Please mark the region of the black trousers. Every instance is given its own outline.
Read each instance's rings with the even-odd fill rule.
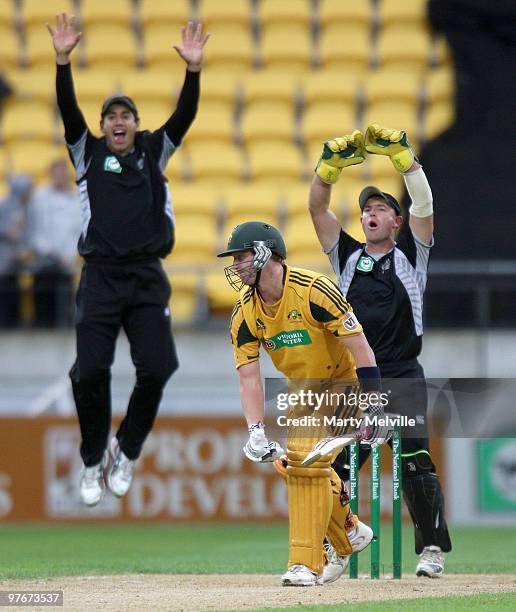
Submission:
[[[170,285],[159,260],[141,263],[105,265],[87,262],[83,268],[76,299],[76,322],[77,357],[70,374],[82,437],[80,452],[85,466],[91,466],[100,462],[107,446],[111,422],[111,408],[110,371],[114,358],[115,345],[120,329],[124,329],[130,345],[131,357],[136,369],[136,383],[129,401],[127,412],[116,434],[121,448],[128,458],[135,459],[139,456],[144,442],[151,430],[158,410],[165,384],[178,366],[169,313]]]
[[[451,551],[451,543],[445,519],[444,498],[438,476],[429,452],[429,444],[426,420],[427,406],[427,390],[423,367],[416,360],[409,362],[380,366],[382,377],[382,391],[390,390],[390,400],[386,412],[415,418],[416,427],[402,428],[402,458],[403,494],[414,525],[415,543],[415,550],[418,555],[425,546],[438,545],[445,552]],[[346,447],[336,458],[333,466],[343,481],[349,480],[348,457],[348,450]],[[359,468],[366,462],[370,454],[370,449],[359,446]]]

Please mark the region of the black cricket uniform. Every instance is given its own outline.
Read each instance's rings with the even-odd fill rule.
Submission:
[[[430,456],[426,423],[427,393],[423,369],[417,359],[422,347],[423,321],[423,298],[427,280],[427,269],[431,245],[425,245],[412,232],[406,220],[400,230],[395,247],[388,253],[381,255],[367,253],[366,247],[341,230],[338,240],[326,252],[339,281],[339,286],[363,327],[364,333],[375,354],[383,379],[388,379],[391,392],[388,411],[412,417],[416,420],[416,429],[402,430],[403,491],[415,528],[416,553],[420,553],[425,546],[438,545],[445,553],[452,549],[444,516],[444,501],[435,468]],[[350,477],[343,465],[347,464],[347,450],[337,457],[335,467],[345,481]],[[359,454],[360,466],[368,459],[369,451],[361,446]]]
[[[76,101],[70,65],[57,66],[56,86],[58,103],[65,129],[65,139],[76,173],[83,223],[78,249],[84,260],[76,301],[77,358],[70,373],[82,436],[81,453],[85,466],[96,465],[101,461],[106,448],[111,422],[110,369],[114,359],[115,344],[120,328],[124,329],[131,347],[131,357],[136,369],[136,383],[129,402],[127,413],[117,433],[120,448],[129,459],[136,459],[156,417],[164,386],[178,365],[170,323],[169,302],[171,288],[159,260],[171,252],[174,242],[174,217],[170,193],[163,172],[170,157],[178,146],[196,114],[199,96],[199,73],[187,72],[176,110],[161,128],[153,132],[136,132],[134,151],[124,155],[113,153],[107,147],[105,137],[97,138],[89,130]]]

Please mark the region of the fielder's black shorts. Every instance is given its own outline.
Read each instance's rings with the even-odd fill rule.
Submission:
[[[116,341],[121,328],[125,330],[130,345],[131,357],[136,370],[136,384],[129,402],[127,414],[117,434],[122,449],[129,458],[138,456],[144,441],[151,429],[160,403],[163,388],[178,364],[171,328],[169,305],[171,290],[167,277],[159,260],[127,264],[103,264],[86,262],[83,268],[76,300],[77,358],[70,373],[83,441],[81,448],[81,454],[86,465],[93,465],[102,459],[111,423],[110,369],[114,359]]]

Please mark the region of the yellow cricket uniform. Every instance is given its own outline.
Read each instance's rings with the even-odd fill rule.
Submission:
[[[361,334],[362,328],[337,286],[326,276],[309,270],[286,267],[283,295],[275,305],[265,304],[255,289],[248,287],[243,288],[231,316],[230,329],[236,367],[259,360],[261,344],[269,355],[277,369],[289,380],[337,379],[356,380],[354,359],[340,338]],[[319,575],[323,567],[322,539],[327,535],[339,555],[345,556],[353,552],[343,525],[355,521],[347,504],[342,505],[340,496],[341,488],[340,478],[331,468],[331,461],[328,456],[306,469],[300,464],[305,455],[325,433],[323,427],[303,428],[289,426],[287,434],[288,467],[284,475],[287,483],[289,503],[289,565],[303,564]]]
[[[354,358],[339,339],[343,337],[361,334],[362,329],[351,308],[336,285],[324,275],[309,270],[287,267],[283,293],[278,303],[272,306],[263,303],[257,291],[249,286],[242,289],[232,314],[230,327],[236,367],[258,360],[261,344],[268,353],[277,369],[288,379],[302,379],[355,378]]]

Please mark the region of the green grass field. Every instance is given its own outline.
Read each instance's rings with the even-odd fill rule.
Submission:
[[[287,560],[287,526],[231,525],[146,526],[104,525],[87,525],[25,526],[0,526],[0,579],[12,579],[92,574],[163,573],[193,574],[230,573],[282,574]],[[454,551],[446,557],[446,573],[516,573],[516,528],[494,528],[464,528],[452,530]],[[406,526],[403,533],[403,571],[412,575],[416,562],[413,546],[412,529]],[[391,574],[391,550],[390,531],[387,526],[381,532],[382,559],[381,565],[383,574]],[[369,571],[369,556],[366,552],[361,559],[359,570],[363,575]]]
[[[467,610],[476,609],[485,612],[512,611],[516,610],[516,593],[503,593],[495,595],[486,594],[470,596],[462,596],[442,598],[438,597],[415,599],[404,599],[400,604],[400,600],[362,603],[358,604],[345,604],[309,606],[299,606],[295,607],[296,612],[334,612],[345,609],[345,612],[399,612],[401,606],[412,612],[451,612],[457,610]],[[252,612],[281,612],[294,609],[290,608],[269,608],[257,609]]]

